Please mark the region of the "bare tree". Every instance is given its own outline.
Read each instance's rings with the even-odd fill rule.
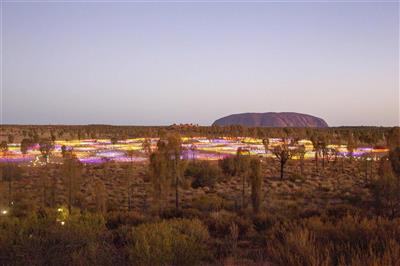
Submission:
[[[261,164],[259,159],[257,158],[252,158],[250,162],[250,169],[251,191],[251,195],[253,210],[255,214],[259,213],[260,207],[261,207],[262,197],[262,183]]]
[[[72,208],[76,202],[77,196],[81,182],[81,165],[79,161],[75,155],[69,150],[65,155],[64,159],[63,170],[64,179],[63,180],[67,189],[68,197],[68,211],[71,215],[72,211]]]
[[[235,160],[235,173],[236,175],[241,177],[242,181],[242,208],[245,208],[246,204],[246,176],[248,175],[249,167],[249,160],[250,154],[249,150],[241,148],[239,148],[236,155]]]
[[[273,151],[273,153],[279,161],[280,163],[280,176],[281,180],[283,180],[284,174],[284,168],[288,160],[291,159],[294,153],[293,151],[289,149],[289,145],[286,142],[284,139],[282,144],[275,147]]]

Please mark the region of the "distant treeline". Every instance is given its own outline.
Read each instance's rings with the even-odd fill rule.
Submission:
[[[178,133],[183,136],[192,137],[197,137],[199,136],[212,138],[225,137],[251,137],[263,139],[268,138],[280,138],[285,137],[299,139],[305,138],[309,139],[316,136],[322,136],[328,139],[332,143],[345,143],[349,137],[353,138],[356,142],[361,144],[386,145],[390,142],[395,146],[399,146],[400,138],[399,127],[369,127],[365,126],[351,127],[308,128],[288,128],[246,127],[238,125],[226,126],[200,126],[189,124],[183,125],[159,126],[123,126],[101,125],[3,125],[1,135],[4,136],[19,136],[25,138],[40,138],[47,135],[53,139],[73,139],[96,138],[112,138],[123,139],[141,137],[161,137],[169,133]]]

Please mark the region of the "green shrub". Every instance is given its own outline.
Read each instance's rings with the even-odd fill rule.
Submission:
[[[207,229],[199,220],[179,219],[175,219],[156,223],[146,224],[140,225],[134,228],[131,237],[131,245],[129,248],[129,253],[133,264],[138,265],[193,265],[198,263],[207,257],[207,248],[206,243],[209,237]]]
[[[200,161],[202,162],[190,162],[187,167],[185,174],[187,176],[193,177],[194,179],[191,185],[193,188],[204,187],[213,187],[218,180],[222,174],[220,170],[217,166],[210,163],[211,162],[204,161]]]
[[[195,199],[194,200],[192,204],[193,208],[195,208],[201,211],[205,212],[218,211],[222,209],[223,205],[223,199],[220,197],[216,195],[204,195],[200,197]]]
[[[334,222],[319,217],[315,217],[299,221],[277,224],[268,232],[266,240],[267,245],[266,250],[266,257],[273,263],[277,265],[352,265],[356,266],[363,265],[396,265],[400,259],[400,221],[384,219],[380,218],[376,219],[362,218],[358,216],[347,216]]]
[[[233,176],[236,174],[236,170],[235,157],[227,157],[219,161],[219,165],[222,170],[223,174],[224,174],[227,176]]]
[[[85,214],[80,216],[72,217],[62,225],[56,221],[56,215],[51,215],[41,218],[35,215],[22,219],[10,217],[3,217],[0,220],[0,264],[5,265],[110,265],[114,264],[115,254],[114,248],[110,243],[103,219],[96,215]]]
[[[116,212],[111,212],[107,213],[106,220],[106,224],[107,228],[112,229],[114,229],[122,225],[131,225],[135,226],[145,222],[146,221],[145,217],[141,214],[137,212],[132,211],[128,212],[114,211]]]
[[[243,237],[253,226],[252,220],[244,216],[239,216],[234,213],[229,212],[224,210],[220,210],[222,211],[212,212],[207,221],[207,223],[210,233],[211,234],[216,237],[225,237],[230,234],[230,228],[233,222],[238,226],[239,232],[239,238],[243,238]]]

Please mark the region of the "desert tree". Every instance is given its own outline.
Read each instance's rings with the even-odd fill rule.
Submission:
[[[29,152],[28,151],[32,146],[32,141],[30,139],[24,138],[21,142],[20,146],[20,150],[23,155],[25,155]]]
[[[278,160],[279,160],[280,166],[280,176],[281,180],[283,180],[284,174],[284,169],[287,162],[287,161],[291,159],[294,153],[289,147],[289,146],[284,138],[282,143],[274,148],[273,153]]]
[[[108,197],[105,185],[104,184],[101,180],[97,180],[95,183],[95,195],[96,211],[100,213],[105,214],[107,211],[107,203]]]
[[[386,132],[385,137],[388,148],[392,150],[398,148],[396,147],[400,147],[400,127],[394,127],[392,128]]]
[[[318,139],[318,144],[317,144],[319,148],[322,153],[322,169],[325,170],[325,166],[329,153],[327,137],[323,135]]]
[[[170,176],[172,176],[173,183],[175,190],[175,205],[176,209],[179,209],[179,186],[182,185],[182,180],[185,164],[181,159],[182,148],[181,137],[177,134],[169,135],[167,139],[166,150],[164,151],[167,155],[167,159],[169,168]]]
[[[68,154],[68,150],[66,146],[67,145],[62,145],[61,148],[61,153],[63,158],[67,158],[66,157]]]
[[[147,138],[145,138],[142,144],[142,148],[145,153],[145,154],[150,155],[152,151],[151,142],[151,140]]]
[[[118,138],[114,136],[110,138],[111,144],[115,145],[116,144],[118,143]]]
[[[159,210],[163,209],[162,201],[165,200],[168,195],[168,188],[171,183],[175,191],[175,205],[176,209],[179,209],[179,187],[182,183],[183,172],[186,164],[181,159],[181,153],[182,151],[180,135],[174,134],[172,135],[168,135],[160,139],[157,144],[157,150],[150,155],[149,171],[154,190],[155,196],[159,202]]]
[[[257,158],[252,158],[250,161],[250,172],[249,176],[251,181],[251,197],[253,210],[255,214],[258,214],[260,210],[262,199],[262,183],[261,164],[259,159]]]
[[[365,180],[367,183],[368,179],[368,172],[370,168],[370,177],[372,177],[372,165],[373,158],[371,153],[370,152],[366,152],[368,153],[363,154],[361,158],[364,165],[363,167],[364,169],[364,174]],[[370,166],[371,164],[371,167],[368,166]]]
[[[128,192],[128,208],[129,212],[132,208],[133,206],[133,199],[132,201],[133,196],[133,192],[134,186],[132,182],[132,178],[131,177],[134,172],[134,160],[135,150],[131,149],[126,151],[126,155],[130,158],[130,166],[128,172],[127,178]]]
[[[262,140],[262,141],[265,151],[266,154],[268,154],[268,152],[270,149],[270,145],[269,138],[267,137]]]
[[[303,177],[304,173],[304,160],[306,152],[305,146],[304,145],[300,145],[296,148],[295,152],[297,156],[298,154],[299,160],[300,169],[300,173]]]
[[[387,216],[392,219],[396,217],[400,214],[400,178],[396,176],[392,166],[391,161],[388,156],[385,156],[380,159],[380,163],[378,171],[378,178],[372,181],[370,188],[373,196],[374,201],[373,203],[376,211],[378,215],[383,215]]]
[[[8,151],[8,145],[6,141],[2,141],[0,144],[0,150],[3,154],[4,157]]]
[[[348,154],[351,160],[352,158],[353,160],[354,151],[356,147],[356,141],[352,132],[350,132],[348,133],[347,144],[347,148]]]
[[[317,135],[313,134],[312,136],[311,134],[310,140],[312,143],[314,148],[315,156],[315,170],[317,174],[318,172],[318,163],[320,150],[319,139]]]
[[[63,169],[63,181],[64,185],[67,189],[67,201],[68,211],[70,215],[72,212],[72,208],[75,204],[78,197],[78,194],[81,183],[82,177],[82,170],[80,162],[72,151],[67,151],[64,156]]]
[[[235,175],[240,177],[242,182],[242,208],[245,208],[246,204],[246,176],[248,175],[250,154],[249,150],[240,147],[237,151],[236,156],[234,160],[235,164]]]
[[[45,159],[46,167],[49,160],[49,158],[54,148],[53,142],[47,139],[43,139],[39,141],[39,149],[42,156]],[[47,193],[48,173],[46,170],[46,173],[42,174],[41,179],[42,179],[43,195],[43,205],[44,207],[47,203]],[[55,194],[55,180],[53,180],[53,188],[52,193],[54,197]]]
[[[400,147],[397,147],[393,149],[389,152],[389,159],[391,163],[392,167],[393,170],[395,175],[400,178]]]
[[[149,172],[150,180],[152,184],[153,188],[153,194],[159,213],[163,209],[164,205],[164,201],[166,201],[167,196],[169,187],[168,182],[167,163],[165,159],[161,155],[161,154],[156,151],[151,154],[149,160],[150,161],[149,166]]]
[[[8,183],[8,203],[9,207],[11,207],[13,200],[12,185],[13,181],[17,180],[21,178],[22,178],[22,169],[15,164],[11,163],[6,163],[0,166],[0,171],[2,180]]]
[[[45,160],[46,164],[47,163],[51,154],[54,149],[54,145],[52,141],[48,139],[41,139],[39,143],[39,149],[42,156]]]
[[[15,139],[15,138],[13,134],[9,134],[8,137],[8,143],[13,143]]]

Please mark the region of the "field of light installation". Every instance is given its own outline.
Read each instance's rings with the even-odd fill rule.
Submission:
[[[48,161],[55,163],[62,162],[62,147],[72,151],[82,163],[93,164],[109,161],[122,162],[141,162],[146,161],[148,157],[143,148],[144,138],[137,138],[133,139],[120,140],[114,143],[109,139],[58,140],[54,142],[54,149]],[[239,148],[247,151],[252,155],[256,155],[264,157],[274,157],[273,152],[273,148],[282,144],[283,139],[275,138],[269,138],[268,151],[267,153],[262,139],[250,138],[225,138],[211,139],[203,137],[196,138],[182,138],[183,146],[183,152],[182,157],[186,159],[209,160],[218,160],[235,154]],[[22,163],[30,165],[36,165],[44,163],[41,156],[39,144],[31,146],[27,153],[23,154],[19,143],[10,143],[8,146],[8,151],[0,154],[0,162],[11,162]],[[387,149],[379,147],[359,147],[353,150],[351,154],[347,149],[346,145],[336,145],[332,144],[327,146],[327,153],[330,158],[348,156],[360,157],[368,154],[370,158],[379,158],[387,153]],[[295,150],[300,145],[304,147],[305,151],[304,159],[310,159],[315,157],[315,153],[313,145],[310,140],[302,139],[289,147]],[[151,149],[155,150],[158,139],[156,138],[147,139],[151,145]],[[129,154],[128,155],[128,151],[133,151]],[[295,155],[292,159],[296,159]]]

